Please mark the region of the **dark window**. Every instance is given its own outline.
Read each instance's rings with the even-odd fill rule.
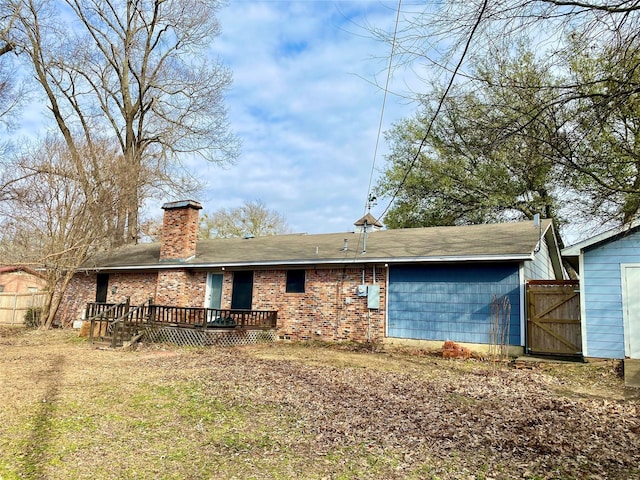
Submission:
[[[98,273],[97,276],[96,300],[96,302],[101,303],[106,303],[107,297],[108,288],[109,274],[102,274]]]
[[[286,273],[286,293],[305,293],[305,270],[288,270]]]
[[[231,307],[233,309],[251,309],[252,303],[253,272],[254,271],[238,271],[233,273],[233,285]]]

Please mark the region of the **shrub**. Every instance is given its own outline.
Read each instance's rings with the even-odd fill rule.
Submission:
[[[24,323],[26,327],[31,328],[38,328],[41,323],[42,311],[42,307],[31,307],[25,312],[24,319]]]

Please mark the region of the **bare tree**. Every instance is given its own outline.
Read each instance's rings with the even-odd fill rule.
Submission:
[[[395,37],[396,65],[419,64],[447,72],[449,63],[456,60],[471,31],[475,29],[474,40],[467,57],[484,56],[490,49],[503,48],[517,38],[526,36],[536,41],[539,51],[552,55],[564,47],[565,38],[570,34],[581,36],[584,47],[589,47],[594,43],[607,43],[613,39],[633,39],[639,32],[640,1],[636,0],[589,0],[585,1],[565,0],[451,0],[446,2],[410,5],[403,8],[400,22]],[[379,29],[371,31],[380,39],[391,41],[392,35]]]
[[[267,209],[263,202],[259,200],[245,202],[242,206],[229,209],[221,209],[209,215],[205,213],[201,218],[200,227],[200,238],[224,238],[249,236],[263,236],[290,233],[290,229],[283,215],[273,210]]]
[[[12,166],[17,178],[13,185],[15,197],[0,203],[0,217],[2,221],[2,242],[3,256],[17,263],[43,267],[47,277],[48,297],[43,314],[43,328],[50,328],[67,287],[77,268],[95,251],[103,247],[110,229],[114,205],[106,205],[101,218],[96,218],[96,213],[91,207],[92,200],[86,196],[87,186],[82,185],[73,160],[62,140],[48,139],[37,148],[13,162]],[[108,165],[109,155],[104,163]]]
[[[42,0],[13,0],[12,4],[20,13],[15,41],[16,49],[27,56],[35,78],[46,98],[49,109],[64,140],[81,185],[96,185],[98,192],[83,192],[94,200],[87,205],[93,215],[100,216],[102,206],[95,199],[104,200],[104,192],[99,191],[101,182],[114,181],[119,188],[116,196],[119,200],[112,231],[112,240],[115,245],[137,241],[139,223],[138,210],[144,199],[161,189],[171,189],[174,194],[198,187],[197,182],[182,166],[182,161],[194,155],[212,162],[223,162],[235,159],[238,146],[237,138],[229,132],[222,96],[231,81],[230,72],[210,56],[211,41],[220,32],[215,14],[220,2],[207,0],[67,0],[53,4]],[[113,154],[120,168],[105,171],[101,146],[106,142],[115,146]]]
[[[22,82],[18,80],[16,73],[14,64],[15,60],[15,46],[12,38],[15,25],[18,17],[17,12],[13,6],[7,2],[0,2],[0,121],[5,127],[11,125],[12,116],[21,100],[24,96],[24,92],[22,88]],[[0,153],[0,158],[4,158],[7,145],[3,142]],[[0,182],[0,200],[3,193]]]

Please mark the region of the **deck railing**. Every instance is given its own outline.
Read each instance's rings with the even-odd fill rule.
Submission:
[[[98,303],[96,302],[87,304],[85,318],[91,321],[90,330],[90,339],[92,343],[95,338],[103,340],[110,340],[113,347],[120,345],[141,330],[141,325],[148,323],[149,315],[149,308],[151,301],[139,306],[131,306],[128,300],[120,304]]]
[[[198,308],[192,307],[179,307],[151,305],[149,318],[151,322],[158,324],[205,329],[210,328],[234,328],[257,329],[269,329],[276,328],[277,320],[277,311],[259,310],[221,309]]]
[[[150,302],[135,307],[127,302],[119,304],[92,302],[87,304],[85,318],[91,321],[90,336],[91,342],[96,338],[109,339],[114,343],[120,344],[145,326],[158,327],[169,326],[203,330],[212,329],[237,329],[260,330],[275,329],[277,325],[277,311],[264,310],[218,309],[156,305]]]

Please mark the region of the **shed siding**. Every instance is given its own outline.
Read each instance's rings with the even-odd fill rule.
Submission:
[[[393,337],[427,340],[448,340],[473,343],[489,343],[489,331],[491,320],[491,301],[494,295],[501,296],[508,296],[511,304],[509,344],[520,345],[520,292],[519,269],[518,264],[474,265],[461,265],[417,266],[400,266],[391,268],[389,280],[388,336]]]
[[[524,262],[524,273],[525,281],[532,280],[544,280],[555,279],[555,275],[549,251],[549,246],[543,236],[540,250],[536,253],[533,261]]]
[[[585,251],[583,255],[583,263],[581,277],[585,316],[585,330],[587,350],[585,354],[590,357],[615,358],[624,358],[624,323],[623,316],[621,268],[619,264],[640,262],[640,232],[635,232],[629,235],[621,237],[604,244]]]

